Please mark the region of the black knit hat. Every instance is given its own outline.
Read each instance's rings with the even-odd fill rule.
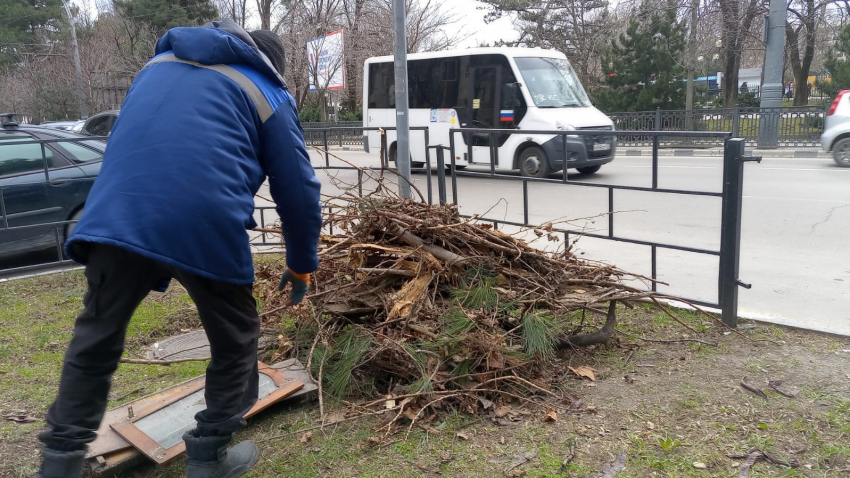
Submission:
[[[272,64],[281,76],[284,76],[285,66],[285,54],[284,45],[279,36],[272,32],[267,30],[256,30],[248,33],[262,52],[268,57]]]

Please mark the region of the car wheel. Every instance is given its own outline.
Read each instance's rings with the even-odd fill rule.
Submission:
[[[65,225],[64,231],[63,244],[63,248],[65,243],[72,233],[77,223],[81,217],[83,213],[83,207],[77,210],[74,214],[72,214],[68,221],[76,221]]]
[[[594,165],[596,166],[582,167],[576,169],[582,174],[587,175],[593,174],[599,171],[601,167],[601,165]]]
[[[842,139],[835,143],[833,147],[833,156],[834,160],[839,166],[844,167],[850,167],[850,136]]]
[[[524,149],[519,157],[519,166],[522,175],[528,177],[543,178],[547,177],[550,172],[549,164],[544,151],[540,148],[535,146]]]

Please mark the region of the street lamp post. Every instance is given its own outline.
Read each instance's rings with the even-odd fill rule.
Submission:
[[[782,76],[784,58],[786,2],[777,0],[770,0],[769,15],[765,20],[764,39],[767,45],[764,66],[764,78],[760,96],[761,117],[759,123],[758,148],[773,148],[778,147],[778,130],[783,89]]]
[[[408,77],[407,66],[407,47],[405,13],[405,0],[393,0],[394,52],[395,91],[396,109],[396,131],[397,135],[396,152],[396,165],[401,176],[399,183],[400,194],[402,198],[411,198],[410,175],[411,175],[409,129],[409,106],[407,84]]]
[[[82,75],[80,62],[79,51],[74,22],[69,5],[66,0],[62,0],[63,5],[67,15],[71,29],[71,37],[76,78],[79,98],[81,119],[84,120],[88,118],[88,114],[85,91]]]

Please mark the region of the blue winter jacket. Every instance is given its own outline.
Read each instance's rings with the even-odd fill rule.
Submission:
[[[281,77],[246,32],[231,21],[222,21],[198,28],[172,28],[157,42],[155,58],[138,74],[131,87],[110,136],[101,171],[87,199],[84,213],[65,246],[71,258],[86,264],[86,242],[109,244],[217,281],[240,284],[253,282],[254,274],[247,230],[255,226],[253,197],[267,177],[282,222],[288,266],[297,273],[310,273],[318,268],[317,246],[321,225],[320,186],[309,160],[294,101]]]

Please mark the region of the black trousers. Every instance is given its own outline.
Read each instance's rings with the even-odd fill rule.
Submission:
[[[113,246],[90,244],[85,275],[88,282],[88,291],[83,301],[84,309],[76,320],[73,338],[66,353],[57,398],[49,410],[47,420],[50,429],[40,434],[39,438],[47,448],[62,451],[82,450],[96,438],[96,432],[105,413],[112,376],[123,352],[126,329],[135,309],[153,288],[167,278],[175,278],[185,287],[195,304],[210,343],[211,359],[206,371],[205,397],[207,409],[196,415],[198,436],[228,435],[246,425],[243,416],[256,403],[258,394],[257,344],[259,333],[259,320],[251,284],[236,285],[214,281]]]

